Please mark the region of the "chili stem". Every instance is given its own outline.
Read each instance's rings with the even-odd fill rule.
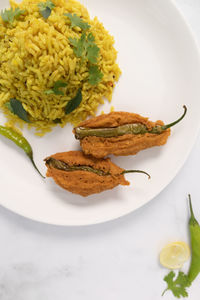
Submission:
[[[189,201],[190,213],[191,214],[189,223],[192,225],[199,225],[199,224],[194,215],[192,204],[191,197],[190,193],[188,196],[189,197]]]
[[[189,202],[191,217],[194,218],[195,218],[192,205],[191,199],[191,195],[189,193],[188,198],[189,196]]]
[[[139,170],[125,170],[121,173],[123,174],[132,173],[140,173],[144,174],[148,176],[148,179],[152,178],[151,177],[147,172]]]
[[[28,154],[28,158],[29,157],[31,161],[33,166],[36,170],[41,176],[41,177],[45,179],[45,178],[41,173],[37,167],[33,159],[33,157],[30,157]]]
[[[184,104],[183,109],[184,107],[184,112],[182,116],[177,120],[169,124],[165,125],[162,126],[162,129],[165,130],[172,127],[181,121],[185,116],[187,112],[187,108]]]

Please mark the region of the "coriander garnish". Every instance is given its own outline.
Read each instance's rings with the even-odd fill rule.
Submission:
[[[89,83],[92,85],[96,85],[100,82],[103,77],[103,73],[102,73],[97,65],[93,65],[89,67]]]
[[[9,24],[13,23],[14,19],[20,18],[19,17],[20,15],[26,12],[24,11],[26,10],[22,10],[19,8],[15,8],[17,9],[10,8],[12,9],[6,9],[3,11],[2,9],[1,14],[2,20],[6,23],[11,23]]]
[[[99,48],[95,43],[95,39],[92,33],[89,33],[87,36],[85,32],[81,35],[81,38],[79,39],[74,38],[69,38],[69,41],[73,47],[74,53],[78,58],[80,58],[85,61],[86,60],[93,64],[96,64],[99,54],[100,49]]]
[[[67,13],[63,15],[67,17],[70,19],[71,23],[71,28],[73,28],[77,26],[78,27],[84,30],[88,30],[91,26],[86,22],[85,22],[79,17],[75,14],[72,15],[71,13]]]

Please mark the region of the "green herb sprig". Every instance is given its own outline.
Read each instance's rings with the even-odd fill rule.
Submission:
[[[15,8],[17,9],[10,8],[12,9],[8,9],[2,10],[0,14],[1,14],[2,19],[5,23],[9,23],[12,24],[14,20],[19,18],[20,16],[21,15],[25,13],[25,10],[21,10],[20,8]]]
[[[187,297],[188,295],[186,288],[190,286],[190,284],[188,280],[188,276],[182,272],[180,271],[177,276],[176,279],[174,279],[176,275],[175,274],[172,270],[168,275],[164,277],[164,281],[167,283],[167,287],[164,291],[162,295],[163,296],[167,290],[171,290],[174,296],[178,298],[183,297]]]
[[[78,27],[82,29],[83,30],[88,30],[91,26],[86,22],[85,22],[79,17],[75,14],[67,13],[63,15],[67,17],[70,19],[71,23],[71,28]]]
[[[67,83],[64,82],[59,80],[60,81],[56,81],[54,84],[53,88],[45,91],[45,94],[49,95],[53,94],[58,95],[62,95],[63,97],[64,93],[64,92],[60,90],[60,88],[64,88],[67,87]]]
[[[89,33],[88,36],[85,32],[81,35],[80,39],[74,38],[69,38],[69,42],[73,47],[74,54],[83,61],[88,61],[90,65],[89,66],[89,76],[88,80],[91,85],[96,85],[101,81],[103,77],[103,73],[100,70],[97,64],[100,49],[99,48],[95,43],[95,38],[92,33]]]
[[[52,9],[56,6],[55,5],[52,1],[47,0],[49,1],[44,2],[40,2],[38,5],[39,10],[41,15],[42,15],[44,19],[48,19],[48,18],[51,14]]]
[[[89,33],[87,36],[85,32],[81,35],[80,39],[73,38],[69,38],[69,42],[70,42],[74,49],[73,50],[75,55],[83,60],[83,61],[87,60],[91,63],[96,65],[97,61],[100,49],[99,48],[95,43],[95,39],[92,33]]]

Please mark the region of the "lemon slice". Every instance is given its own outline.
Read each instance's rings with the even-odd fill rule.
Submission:
[[[169,269],[180,269],[187,260],[189,259],[190,255],[190,249],[188,245],[184,242],[174,242],[167,245],[161,250],[160,257],[160,261],[161,265]]]

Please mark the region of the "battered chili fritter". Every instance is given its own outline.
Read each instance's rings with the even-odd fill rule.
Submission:
[[[110,154],[120,156],[135,155],[140,151],[152,147],[165,145],[170,134],[170,128],[182,120],[186,113],[187,109],[184,105],[184,114],[176,121],[165,126],[162,121],[153,122],[148,120],[148,119],[137,114],[125,112],[114,112],[102,115],[83,122],[73,130],[76,138],[80,140],[80,144],[84,153],[87,155],[91,155],[97,158],[102,158]]]
[[[98,159],[91,157],[87,157],[80,151],[69,151],[71,152],[58,153],[49,157],[45,159],[47,168],[47,177],[52,177],[57,184],[63,188],[73,193],[78,194],[82,196],[88,196],[92,194],[99,193],[113,188],[119,185],[129,185],[129,183],[124,177],[123,173],[124,169],[121,168],[112,163],[110,159]]]
[[[124,178],[124,174],[132,172],[143,173],[150,177],[147,173],[142,171],[136,170],[125,170],[112,163],[109,158],[105,159],[99,159],[92,157],[85,156],[82,151],[71,151],[69,152],[58,153],[47,158],[45,160],[47,168],[47,177],[52,177],[57,184],[63,188],[73,193],[78,194],[85,197],[93,194],[102,192],[106,190],[112,189],[119,185],[129,185],[129,182]]]

